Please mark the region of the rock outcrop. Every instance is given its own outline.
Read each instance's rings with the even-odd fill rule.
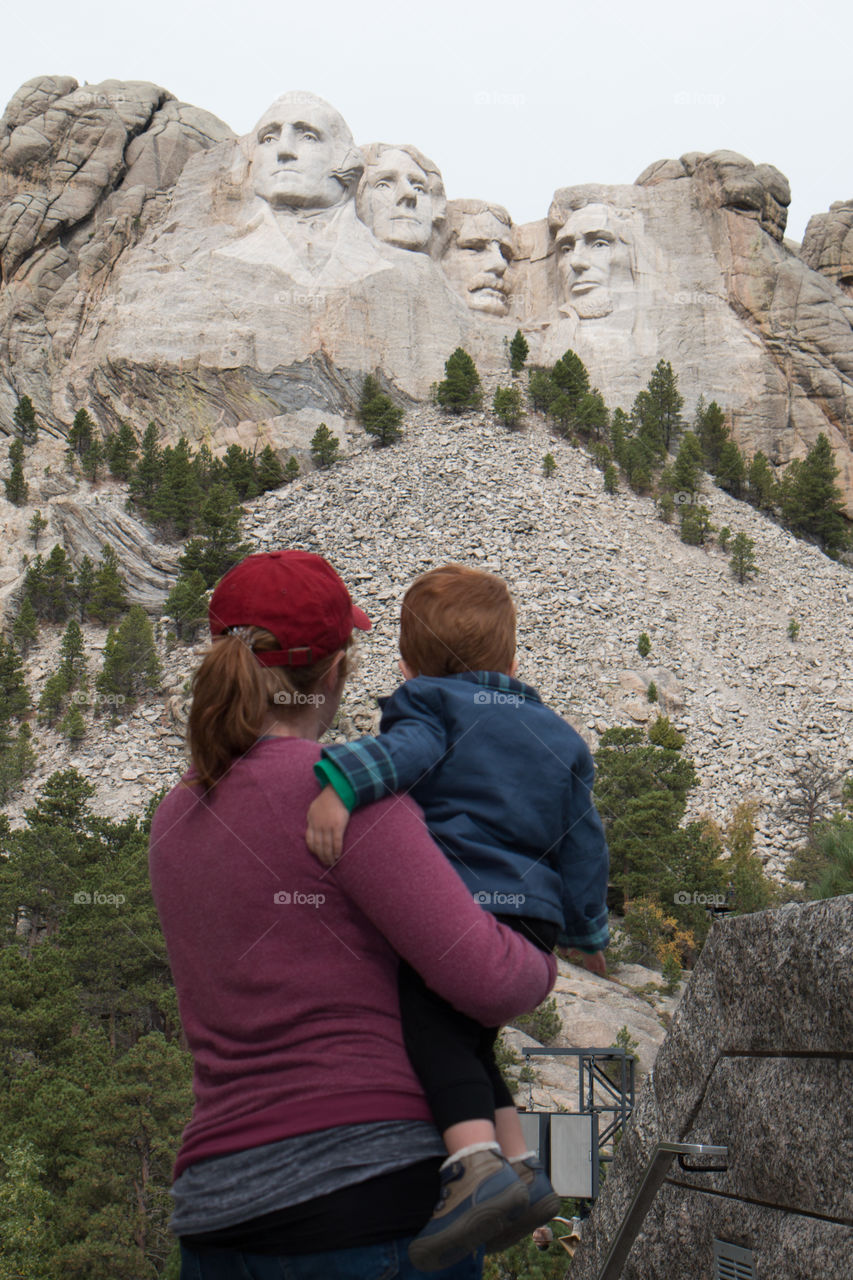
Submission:
[[[622,1271],[625,1280],[710,1280],[713,1272],[713,1241],[717,1238],[753,1252],[755,1276],[839,1278],[848,1274],[853,1248],[853,1200],[848,1172],[853,1155],[853,1062],[849,1059],[853,1036],[853,896],[742,916],[714,926],[647,1080],[573,1260],[571,1280],[594,1280],[658,1141],[717,1144],[729,1148],[725,1172],[697,1174],[675,1166],[657,1196]]]
[[[506,339],[520,326],[529,336],[532,361],[553,361],[571,346],[581,354],[609,405],[627,409],[661,357],[673,363],[689,412],[701,394],[728,411],[735,437],[748,454],[761,448],[777,468],[804,454],[824,431],[838,458],[848,513],[853,516],[853,307],[847,288],[846,206],[830,211],[831,230],[816,228],[800,256],[783,238],[790,189],[780,171],[731,152],[693,153],[652,164],[633,185],[560,187],[540,222],[515,226],[509,212],[484,200],[446,200],[439,168],[413,145],[373,143],[361,151],[338,111],[312,94],[295,92],[277,99],[244,138],[152,85],[111,81],[81,88],[65,77],[29,81],[9,104],[0,135],[0,417],[9,417],[19,395],[29,394],[47,427],[61,435],[83,404],[106,430],[124,419],[141,431],[153,417],[169,439],[182,433],[216,447],[257,430],[282,450],[302,447],[306,417],[351,419],[364,373],[381,371],[390,388],[409,401],[424,400],[454,346],[464,346],[487,375],[506,369]]]

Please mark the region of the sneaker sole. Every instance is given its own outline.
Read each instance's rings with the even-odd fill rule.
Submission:
[[[543,1197],[528,1208],[519,1219],[513,1222],[506,1231],[487,1243],[486,1254],[490,1255],[500,1253],[525,1239],[535,1228],[545,1225],[561,1212],[561,1198],[555,1193]]]
[[[511,1187],[502,1196],[493,1198],[490,1202],[471,1209],[465,1216],[463,1222],[424,1240],[415,1239],[409,1246],[408,1252],[411,1262],[418,1270],[431,1271],[443,1269],[461,1260],[498,1233],[507,1233],[529,1204],[523,1187]]]

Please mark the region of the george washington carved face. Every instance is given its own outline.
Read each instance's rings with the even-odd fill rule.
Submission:
[[[330,208],[352,198],[355,182],[361,171],[361,161],[348,127],[337,111],[322,100],[306,93],[283,96],[264,113],[255,130],[252,158],[252,181],[255,194],[265,200],[276,210],[317,210]]]

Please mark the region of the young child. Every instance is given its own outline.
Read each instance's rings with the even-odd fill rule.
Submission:
[[[602,825],[591,798],[593,767],[588,748],[574,729],[541,701],[535,690],[515,679],[515,608],[505,583],[494,575],[452,564],[425,573],[412,584],[403,599],[399,645],[404,683],[383,705],[379,737],[325,748],[315,771],[324,788],[309,808],[307,840],[310,850],[330,867],[340,857],[350,809],[405,790],[422,806],[431,833],[481,905],[546,951],[559,942],[587,953],[585,966],[600,974],[606,972],[602,952],[608,941],[606,898],[608,853]],[[494,1061],[495,1029],[484,1029],[436,997],[412,970],[401,964],[400,991],[404,1041],[450,1155],[441,1170],[442,1192],[435,1214],[409,1248],[413,1264],[426,1270],[449,1265],[485,1241],[491,1253],[507,1247],[559,1212],[560,1202],[534,1152],[527,1150],[512,1097]]]

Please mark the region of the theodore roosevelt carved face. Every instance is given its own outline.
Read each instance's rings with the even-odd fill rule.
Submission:
[[[572,307],[582,319],[599,318],[610,314],[619,304],[620,295],[633,289],[631,252],[627,229],[610,206],[602,204],[590,204],[562,216],[552,208],[549,220],[553,232],[561,299]]]
[[[431,242],[444,220],[446,204],[442,179],[434,164],[414,147],[373,144],[364,149],[365,167],[356,198],[358,215],[379,239],[398,247],[418,252],[429,252]]]
[[[328,209],[352,199],[363,164],[346,123],[337,111],[321,99],[308,94],[294,93],[279,98],[264,114],[256,127],[251,161],[253,191],[277,211],[304,211]]]
[[[509,309],[509,284],[505,276],[513,258],[512,224],[508,214],[500,207],[476,201],[460,200],[448,204],[449,235],[442,259],[442,267],[454,287],[465,299],[472,309],[504,317]]]

